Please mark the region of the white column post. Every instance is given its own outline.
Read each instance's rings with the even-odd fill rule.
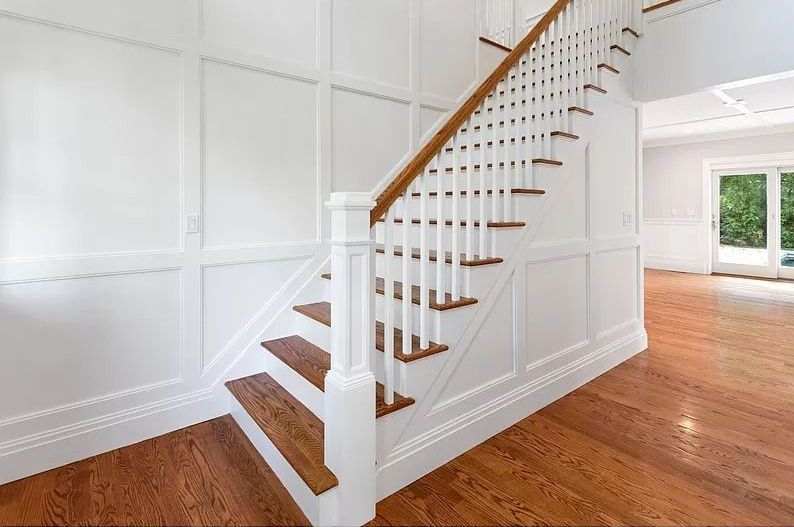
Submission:
[[[325,436],[325,463],[338,479],[335,511],[323,519],[335,525],[362,525],[375,517],[376,489],[376,447],[374,353],[375,347],[374,270],[374,248],[370,225],[370,211],[375,205],[369,193],[332,193],[327,205],[331,212],[331,269],[332,273],[331,298],[331,368],[325,379],[324,414]]]

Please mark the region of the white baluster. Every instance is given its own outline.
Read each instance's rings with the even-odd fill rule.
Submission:
[[[394,378],[394,310],[393,306],[394,294],[394,282],[392,274],[392,267],[394,256],[393,232],[394,228],[394,212],[395,206],[391,206],[386,213],[384,225],[384,339],[384,368],[385,380],[384,385],[385,389],[384,398],[386,404],[393,404]],[[410,221],[406,212],[404,212],[403,222]]]
[[[402,276],[403,288],[402,311],[402,353],[410,353],[412,346],[412,301],[411,294],[406,294],[406,290],[410,293],[413,282],[411,268],[413,253],[413,248],[410,242],[410,230],[412,223],[411,204],[412,196],[410,190],[406,189],[403,198],[402,250]]]
[[[466,139],[466,216],[466,227],[465,256],[467,260],[472,261],[474,254],[473,242],[474,236],[474,222],[473,211],[475,191],[473,185],[474,161],[474,146],[473,135],[471,132],[472,120],[470,117],[466,122],[465,126],[467,130]]]
[[[503,214],[503,221],[507,222],[511,220],[511,204],[510,200],[511,178],[512,171],[511,170],[511,132],[516,131],[520,129],[520,120],[513,108],[511,101],[512,98],[508,98],[505,103],[506,114],[505,119],[506,125],[504,131],[504,148],[503,157],[504,161],[503,184],[504,188],[502,212]],[[513,73],[517,74],[516,69],[510,69],[505,77],[506,93],[510,94],[513,83],[511,80]],[[510,127],[512,120],[515,120],[515,125]],[[519,102],[517,97],[514,104],[517,106]],[[494,189],[495,194],[498,189]],[[517,87],[515,92],[518,93]],[[495,197],[499,196],[496,193]]]
[[[451,290],[452,300],[456,301],[460,300],[460,253],[459,249],[460,227],[460,213],[459,209],[460,199],[460,192],[459,183],[461,167],[460,164],[460,148],[459,131],[453,137],[452,143],[453,147],[452,164],[453,162],[452,177],[452,225],[451,256],[452,260],[451,279]],[[446,262],[445,253],[441,253],[437,255],[438,260]]]
[[[551,42],[549,30],[547,29],[544,34],[544,40],[546,44],[543,54],[543,70],[541,75],[543,83],[543,94],[542,98],[543,102],[542,137],[542,152],[541,157],[545,158],[550,157],[550,127],[552,107],[551,100],[551,85],[552,75],[549,74],[550,64],[549,56],[551,48]]]
[[[560,112],[559,117],[560,125],[559,130],[565,132],[569,131],[566,117],[569,104],[571,85],[571,78],[570,80],[571,70],[569,60],[571,56],[570,49],[573,44],[571,37],[571,23],[570,19],[571,11],[571,6],[569,3],[564,9],[562,13],[562,39],[560,58],[562,62],[562,72],[563,76],[562,85],[562,93],[560,103]]]
[[[487,158],[486,154],[487,150],[486,137],[484,133],[480,133],[479,175],[480,190],[479,201],[479,257],[483,259],[486,255],[487,229],[487,215],[486,206],[487,202],[486,173]],[[487,97],[485,102],[480,105],[480,115],[485,116],[487,113]],[[471,132],[471,122],[467,127]],[[481,128],[482,131],[484,128],[484,119]]]
[[[491,202],[491,214],[490,219],[493,221],[498,221],[498,190],[497,177],[499,158],[499,143],[498,132],[500,117],[500,102],[502,100],[499,94],[501,87],[501,83],[498,83],[493,97],[492,126],[491,140],[492,144],[491,149],[492,153],[491,160],[491,187],[492,191]],[[504,119],[503,113],[501,116]]]
[[[429,330],[428,326],[429,308],[429,290],[427,272],[428,274],[429,260],[428,233],[429,224],[428,197],[429,174],[430,166],[428,165],[423,172],[421,176],[420,187],[420,336],[420,348],[424,350],[429,347]],[[410,353],[411,348],[409,347],[404,353]]]
[[[436,212],[436,297],[436,304],[441,305],[445,303],[445,266],[444,231],[445,227],[444,210],[445,187],[444,180],[446,176],[446,172],[443,163],[443,153],[444,149],[436,156],[436,165],[437,169],[436,176],[437,181]]]

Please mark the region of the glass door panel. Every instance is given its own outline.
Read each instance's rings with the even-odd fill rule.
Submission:
[[[794,279],[794,168],[780,171],[780,268],[779,273],[780,277],[785,278]]]
[[[715,214],[714,221],[715,249],[714,272],[767,277],[777,276],[777,269],[770,240],[774,237],[773,226],[769,219],[775,215],[769,211],[770,199],[770,190],[773,180],[766,170],[739,173],[715,173]]]

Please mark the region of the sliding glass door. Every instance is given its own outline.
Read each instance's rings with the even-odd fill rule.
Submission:
[[[778,216],[780,218],[779,271],[779,277],[790,279],[794,279],[794,167],[779,170],[780,188],[780,198],[779,202],[780,210]]]
[[[714,179],[715,196],[712,223],[714,238],[713,248],[714,252],[713,263],[713,272],[765,277],[777,277],[777,267],[773,258],[774,246],[771,242],[774,228],[769,208],[774,201],[772,193],[774,176],[770,170],[760,170],[716,172]]]
[[[786,169],[762,169],[718,171],[713,174],[713,214],[712,218],[713,246],[713,272],[770,278],[794,278],[794,167]]]

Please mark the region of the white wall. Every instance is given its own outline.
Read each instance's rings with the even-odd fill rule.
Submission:
[[[647,148],[643,150],[644,178],[644,203],[645,223],[644,238],[647,267],[694,272],[706,273],[710,256],[707,246],[710,234],[708,213],[703,203],[707,203],[711,196],[704,196],[703,159],[794,151],[794,133],[768,135]]]
[[[243,351],[257,345],[259,334],[325,260],[327,223],[322,205],[332,190],[371,190],[388,181],[397,167],[485,72],[478,71],[477,0],[300,0],[259,2],[254,0],[0,0],[0,323],[0,483],[186,425],[227,410],[209,404],[212,386]],[[200,215],[201,233],[185,234],[186,215]]]
[[[794,70],[794,55],[790,51],[794,46],[794,7],[789,0],[684,0],[667,8],[660,9],[647,14],[639,43],[638,73],[635,91],[638,100],[649,101],[681,95],[728,83]]]

